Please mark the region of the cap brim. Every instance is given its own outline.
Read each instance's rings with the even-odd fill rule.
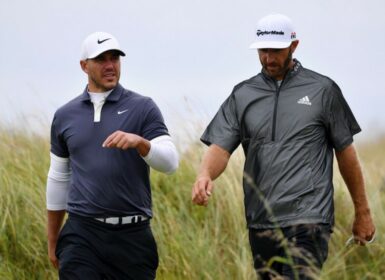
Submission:
[[[266,48],[279,49],[283,49],[289,47],[292,42],[292,41],[285,42],[269,41],[258,41],[260,42],[255,42],[248,47],[251,49],[262,49]]]

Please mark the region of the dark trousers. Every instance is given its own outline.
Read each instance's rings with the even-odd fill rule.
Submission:
[[[288,279],[316,279],[323,264],[327,258],[328,250],[328,242],[330,237],[331,229],[329,225],[313,224],[303,224],[275,230],[257,229],[249,228],[249,239],[254,262],[254,266],[258,275],[262,279],[271,279],[278,276]]]
[[[140,280],[155,279],[158,265],[158,256],[156,244],[148,221],[135,224],[121,225],[115,225],[105,224],[93,219],[70,215],[65,224],[59,236],[56,250],[56,254],[59,260],[59,276],[61,280],[71,280],[80,279],[84,280],[113,279],[119,280],[124,279]]]

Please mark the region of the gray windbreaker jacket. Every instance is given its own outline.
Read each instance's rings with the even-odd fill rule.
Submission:
[[[333,150],[342,150],[353,142],[353,135],[361,130],[336,83],[329,78],[304,68],[295,59],[295,66],[286,75],[279,87],[276,81],[263,73],[263,72],[237,85],[231,94],[222,105],[200,139],[207,145],[215,144],[232,153],[241,143],[246,157],[243,180],[245,211],[248,227],[257,228],[273,228],[305,223],[321,223],[333,225],[334,221],[333,190]]]

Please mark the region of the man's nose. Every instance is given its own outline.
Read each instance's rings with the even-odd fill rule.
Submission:
[[[113,66],[114,64],[112,59],[106,59],[104,67],[107,68],[113,68]]]
[[[275,53],[272,49],[268,49],[265,55],[266,55],[266,58],[267,62],[271,62],[275,60],[276,56],[275,57]]]

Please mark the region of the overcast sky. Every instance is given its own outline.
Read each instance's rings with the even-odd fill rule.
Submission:
[[[153,98],[161,109],[168,125],[175,134],[193,126],[199,134],[224,100],[231,92],[234,85],[257,74],[261,69],[256,52],[247,48],[254,39],[256,24],[259,18],[270,13],[282,13],[292,17],[300,43],[294,56],[306,67],[328,76],[338,83],[363,129],[360,137],[372,137],[385,130],[384,98],[385,60],[385,1],[381,0],[313,0],[268,1],[244,0],[152,0],[101,1],[93,0],[40,1],[0,0],[0,116],[2,121],[17,123],[22,119],[48,126],[56,109],[82,92],[86,84],[86,75],[80,70],[79,61],[81,43],[86,36],[95,31],[111,32],[118,39],[127,56],[122,59],[121,84],[127,88]]]

